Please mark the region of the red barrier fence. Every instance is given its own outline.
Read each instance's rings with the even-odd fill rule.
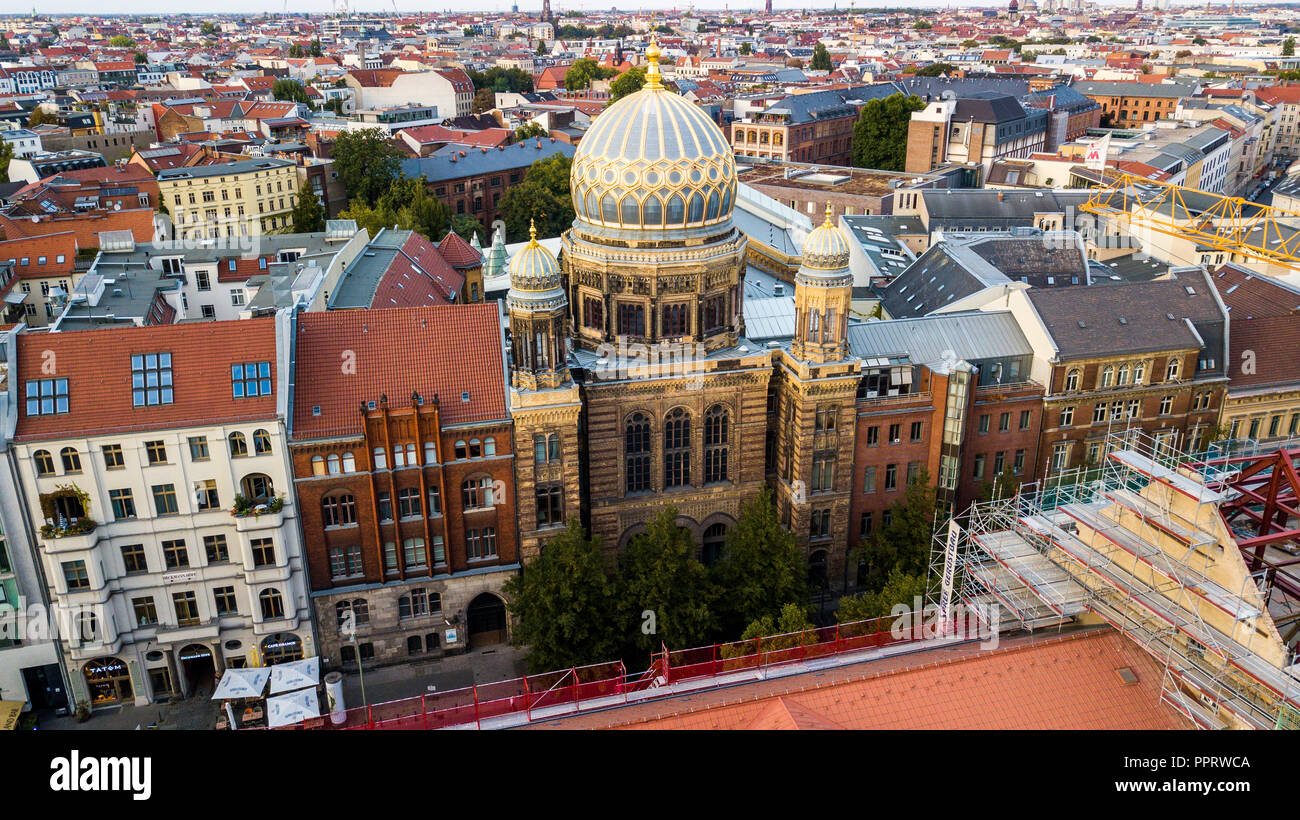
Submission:
[[[292,727],[310,729],[434,729],[462,725],[483,726],[484,720],[523,713],[528,721],[534,720],[534,711],[570,704],[574,711],[599,700],[603,706],[637,692],[677,682],[725,675],[741,671],[763,669],[921,640],[919,632],[896,635],[891,630],[897,619],[891,616],[786,634],[654,654],[649,669],[629,676],[622,661],[572,668],[345,710],[338,725],[329,714]]]

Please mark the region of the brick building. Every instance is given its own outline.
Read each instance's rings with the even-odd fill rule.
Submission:
[[[502,586],[518,567],[512,426],[506,409],[499,311],[495,303],[381,310],[347,310],[300,314],[297,318],[295,389],[291,446],[296,488],[302,507],[312,605],[317,621],[321,652],[328,665],[354,669],[358,663],[389,664],[432,657],[505,640],[508,632]],[[349,625],[355,628],[356,644],[347,641]]]

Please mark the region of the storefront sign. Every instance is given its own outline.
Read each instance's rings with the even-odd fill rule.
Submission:
[[[457,629],[449,629],[445,631],[445,642],[451,644],[457,643],[458,638]]]
[[[182,583],[197,580],[199,576],[198,572],[194,570],[163,574],[162,579],[164,584]]]

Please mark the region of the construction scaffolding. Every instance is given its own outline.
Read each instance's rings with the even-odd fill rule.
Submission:
[[[1079,481],[1025,485],[1017,496],[978,503],[936,538],[932,577],[938,579],[933,601],[946,613],[959,604],[973,613],[984,613],[990,627],[1016,625],[1032,630],[1100,618],[1152,654],[1164,668],[1162,699],[1203,728],[1279,728],[1300,724],[1300,679],[1294,653],[1288,650],[1269,614],[1263,573],[1250,571],[1219,508],[1234,497],[1219,490],[1238,478],[1240,460],[1224,453],[1190,455],[1175,450],[1168,439],[1131,429],[1109,433],[1102,467],[1079,473]]]

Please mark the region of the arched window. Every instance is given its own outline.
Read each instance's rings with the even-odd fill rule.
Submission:
[[[246,498],[255,503],[265,503],[274,497],[273,484],[269,476],[257,472],[244,477],[241,481],[241,491]]]
[[[326,474],[325,460],[322,456],[316,455],[311,460],[312,474],[317,476]]]
[[[357,626],[369,625],[368,603],[366,599],[362,598],[352,600],[352,608],[354,616],[354,621]]]
[[[351,473],[355,472],[355,458],[351,452],[347,452],[342,455],[342,471],[345,473]]]
[[[487,437],[484,441],[484,456],[495,456],[495,439],[492,437]]]
[[[1078,389],[1080,376],[1080,371],[1077,369],[1072,369],[1067,374],[1065,382],[1065,391],[1074,391]]]
[[[650,490],[651,446],[651,427],[649,418],[645,414],[637,413],[628,418],[625,429],[625,449],[626,483],[628,493]]]
[[[78,451],[72,447],[65,447],[60,452],[63,469],[65,473],[77,473],[81,472],[81,465]]]
[[[259,593],[259,599],[262,615],[264,619],[276,619],[284,617],[283,601],[280,592],[274,588],[269,588]]]
[[[1119,367],[1118,371],[1117,384],[1119,386],[1123,386],[1128,384],[1130,372],[1130,366],[1126,363]]]
[[[46,476],[55,474],[55,467],[51,456],[49,452],[45,450],[39,450],[32,453],[36,471],[38,476]]]
[[[344,493],[323,497],[321,503],[323,525],[327,527],[350,525],[356,523],[355,499],[353,495]]]
[[[467,446],[465,440],[459,440],[455,442],[454,448],[455,458],[458,459],[463,459],[467,457]]]
[[[253,434],[254,448],[255,454],[261,455],[271,453],[271,439],[267,430],[263,429],[256,429]]]
[[[417,635],[407,637],[407,646],[408,656],[417,655],[423,653],[423,644],[421,636]]]
[[[706,528],[703,534],[701,553],[701,562],[706,566],[711,566],[719,560],[722,554],[725,543],[727,528],[725,524],[715,523]]]
[[[676,408],[665,417],[664,438],[664,487],[686,486],[690,484],[690,416],[683,408]]]
[[[1171,358],[1168,362],[1166,376],[1166,381],[1173,381],[1179,377],[1180,369],[1180,360],[1176,358]]]
[[[230,451],[231,457],[242,457],[247,455],[248,451],[246,438],[241,432],[232,432],[228,437]]]
[[[556,433],[552,433],[547,436],[547,452],[549,461],[555,461],[560,459],[560,436]]]
[[[808,326],[807,341],[817,342],[819,332],[820,314],[818,311],[814,310],[809,313],[808,320]]]
[[[687,306],[682,303],[664,305],[660,330],[660,336],[671,337],[682,336],[687,333]]]
[[[437,463],[437,449],[435,441],[426,441],[424,444],[424,465],[433,464]]]
[[[1141,362],[1134,365],[1133,374],[1133,383],[1136,385],[1140,385],[1144,382],[1145,368],[1145,363]]]
[[[475,438],[469,441],[468,452],[469,458],[479,458],[482,454],[481,443],[479,439]]]
[[[1103,371],[1102,375],[1101,386],[1103,388],[1108,388],[1112,386],[1114,381],[1114,368],[1110,366],[1106,366]]]
[[[336,454],[331,454],[327,457],[328,473],[331,474],[339,474],[341,471],[341,465],[339,456]]]
[[[728,481],[729,413],[723,405],[715,405],[706,412],[704,423],[704,455],[705,483]]]
[[[387,465],[387,458],[385,449],[382,447],[375,447],[373,453],[374,469],[385,469]]]

